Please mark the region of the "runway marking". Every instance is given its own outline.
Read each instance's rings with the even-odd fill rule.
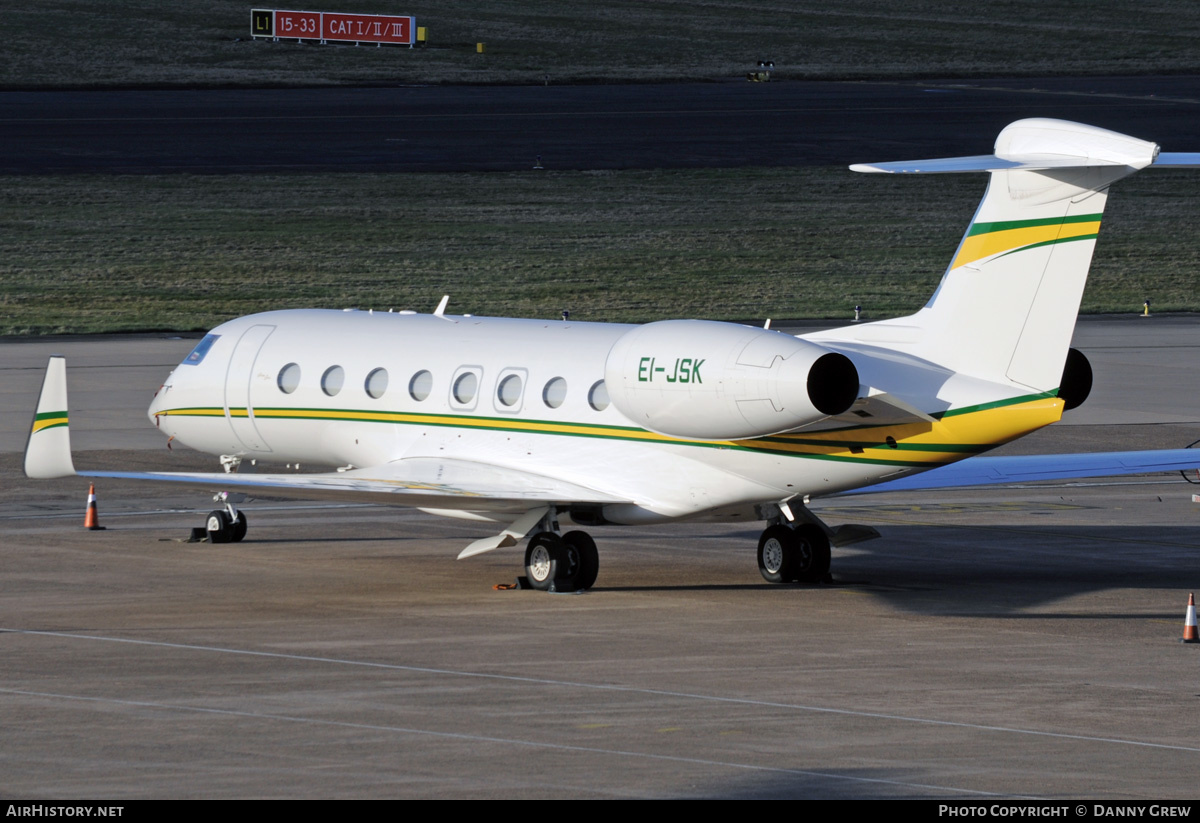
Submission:
[[[816,706],[639,687],[477,672],[282,653],[176,643],[49,631],[0,628],[0,634],[16,634],[117,643],[268,658],[480,679],[677,698],[681,699],[875,719],[935,726],[1086,742],[1102,743],[1162,750],[1200,753],[1200,747],[1195,747],[1135,740],[952,721],[850,709]]]
[[[113,705],[189,712],[265,720],[273,720],[329,727],[391,732],[448,739],[501,744],[579,753],[599,754],[769,773],[903,787],[916,789],[995,797],[1021,797],[1025,796],[947,786],[839,774],[720,760],[566,744],[385,725],[316,719],[299,716],[154,702],[8,689],[0,689],[0,693],[32,697],[91,702]]]

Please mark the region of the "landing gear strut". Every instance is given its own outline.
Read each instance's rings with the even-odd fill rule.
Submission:
[[[758,566],[764,579],[773,583],[787,583],[791,582],[814,583],[825,579],[829,571],[831,557],[829,539],[816,524],[804,523],[795,527],[779,524],[769,526],[763,532],[758,545]]]

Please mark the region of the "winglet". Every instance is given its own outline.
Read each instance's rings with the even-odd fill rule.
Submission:
[[[70,446],[65,358],[55,355],[50,358],[30,431],[25,453],[24,470],[28,477],[36,479],[50,479],[75,475]]]

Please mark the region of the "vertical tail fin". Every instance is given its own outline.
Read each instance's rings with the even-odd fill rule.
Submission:
[[[994,155],[850,167],[857,171],[898,173],[988,171],[991,175],[986,193],[933,297],[921,311],[903,322],[921,330],[913,352],[958,371],[994,381],[1016,383],[1042,392],[1058,389],[1110,184],[1156,162],[1158,145],[1087,125],[1048,119],[1029,119],[1010,124],[997,138]]]

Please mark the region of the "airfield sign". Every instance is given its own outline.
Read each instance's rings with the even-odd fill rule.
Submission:
[[[397,16],[269,9],[252,9],[252,38],[277,41],[281,39],[314,40],[323,44],[330,41],[344,42],[407,45],[412,47],[415,36],[415,18],[410,16]]]

